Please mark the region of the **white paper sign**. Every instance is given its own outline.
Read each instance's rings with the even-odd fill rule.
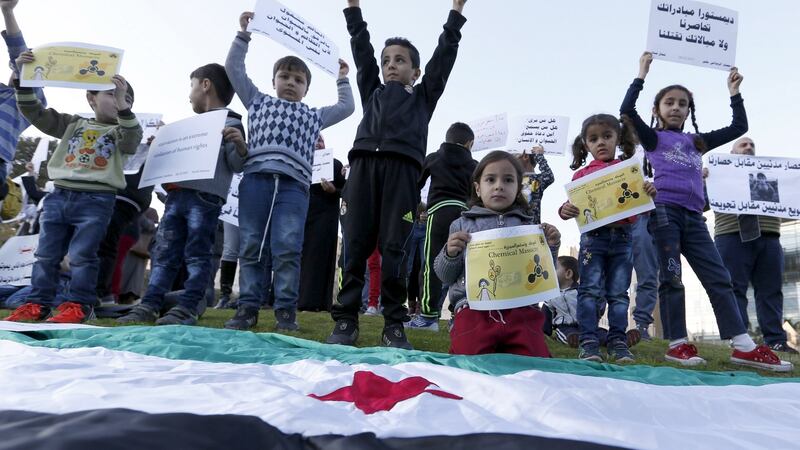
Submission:
[[[503,113],[475,120],[468,123],[473,132],[475,137],[472,152],[503,147],[506,144],[508,136],[508,117],[507,113]]]
[[[47,138],[40,138],[35,151],[32,157],[31,162],[34,167],[34,172],[38,174],[40,167],[41,163],[47,160],[49,141]]]
[[[135,154],[128,157],[123,167],[123,171],[125,175],[130,175],[138,173],[142,166],[145,162],[147,158],[149,151],[149,146],[145,143],[140,143]]]
[[[225,205],[222,207],[219,219],[223,221],[234,225],[238,227],[238,213],[239,197],[238,188],[243,176],[241,173],[234,173],[228,193]]]
[[[143,131],[142,143],[146,143],[151,136],[155,136],[160,125],[162,118],[162,114],[152,113],[135,113],[136,116]]]
[[[729,154],[709,154],[707,166],[709,174],[706,180],[709,203],[713,211],[722,213],[759,215],[795,219],[800,218],[800,198],[797,194],[800,190],[800,159],[771,157],[765,156],[761,157]]]
[[[508,152],[515,153],[530,152],[531,147],[539,145],[544,147],[545,154],[564,155],[568,142],[569,117],[553,116],[530,115],[532,116],[516,116],[512,118],[506,148]]]
[[[221,132],[224,127],[228,111],[223,109],[209,112],[175,122],[160,128],[150,147],[139,188],[164,183],[203,179],[210,179],[214,178],[222,137]]]
[[[647,41],[647,49],[658,59],[724,70],[728,70],[735,65],[738,24],[738,12],[706,3],[684,0],[665,2],[653,0],[651,6],[649,27]]]
[[[36,259],[34,254],[38,246],[39,236],[38,235],[18,236],[14,236],[8,239],[0,249],[0,284],[6,284],[16,286],[30,286],[32,270]]]
[[[311,185],[321,183],[322,179],[332,182],[334,178],[334,164],[333,149],[320,149],[314,151]]]
[[[332,76],[338,77],[339,65],[339,51],[334,42],[297,14],[283,5],[273,0],[258,0],[254,12],[254,17],[248,26],[248,31],[262,34],[267,36],[284,46],[296,52],[316,65]]]

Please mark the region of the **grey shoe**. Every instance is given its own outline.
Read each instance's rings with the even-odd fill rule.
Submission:
[[[607,344],[609,362],[610,361],[620,363],[630,363],[635,361],[635,357],[630,351],[627,344],[624,340],[618,339]]]
[[[579,353],[578,358],[586,361],[603,362],[603,358],[600,352],[599,347],[599,342],[595,340],[588,340],[580,343],[579,348]]]
[[[386,325],[383,330],[381,337],[381,345],[387,347],[399,348],[409,350],[413,350],[413,346],[409,342],[404,331],[403,323]]]
[[[180,305],[177,305],[169,310],[165,315],[156,321],[156,325],[196,325],[198,317],[194,312],[187,308]]]
[[[158,311],[145,304],[141,304],[134,306],[132,310],[123,316],[116,319],[117,324],[147,323],[154,323],[159,317]]]
[[[247,330],[257,325],[259,308],[257,306],[239,305],[234,316],[224,324],[224,328],[228,329],[243,330]]]
[[[299,327],[296,321],[296,310],[280,309],[275,309],[274,312],[277,321],[276,326],[276,330],[281,331],[298,331]]]
[[[335,344],[353,346],[355,345],[359,335],[359,327],[357,322],[345,319],[337,320],[331,335],[326,339],[326,343],[331,344]]]

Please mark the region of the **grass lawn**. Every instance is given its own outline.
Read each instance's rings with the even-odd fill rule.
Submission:
[[[795,367],[793,371],[787,374],[779,374],[736,366],[729,362],[730,351],[726,346],[697,343],[701,356],[708,360],[708,364],[690,370],[719,371],[754,371],[766,376],[787,377],[800,377],[800,357],[780,354],[782,359],[791,361]],[[283,333],[301,338],[323,342],[331,330],[333,323],[328,313],[298,312],[300,331]],[[408,330],[408,336],[415,349],[429,351],[447,353],[449,344],[446,321],[441,321],[439,332]],[[681,367],[676,364],[665,362],[663,357],[667,344],[665,340],[654,340],[650,342],[642,342],[632,348],[639,364],[654,366],[664,366]],[[360,316],[360,335],[358,343],[359,347],[377,346],[383,323],[382,317]],[[234,310],[219,310],[209,309],[200,320],[199,326],[222,328],[225,321],[233,315]],[[571,359],[577,357],[577,350],[548,339],[548,346],[554,357]],[[262,310],[259,318],[259,322],[253,331],[258,332],[273,332],[275,320],[271,310]],[[90,323],[99,326],[117,326],[113,319],[101,319]],[[0,318],[7,316],[9,311],[0,311]]]

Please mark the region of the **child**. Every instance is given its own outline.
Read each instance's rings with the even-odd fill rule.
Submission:
[[[609,360],[620,362],[632,362],[635,358],[628,348],[626,331],[627,327],[629,299],[627,291],[630,285],[633,266],[631,224],[637,220],[635,216],[581,234],[579,255],[581,284],[578,288],[577,316],[580,328],[580,359],[599,362],[603,360],[599,350],[600,342],[597,332],[599,315],[598,311],[605,300],[608,306],[609,328],[607,346]],[[594,160],[586,167],[577,171],[573,176],[574,180],[615,164],[634,155],[636,146],[636,138],[632,126],[608,114],[598,114],[588,118],[583,122],[580,135],[576,138],[572,146],[573,162],[570,167],[575,170],[583,166],[590,152]],[[568,201],[559,208],[559,214],[565,221],[581,215],[579,209]],[[653,185],[645,181],[644,190],[651,196],[655,195]],[[623,152],[619,159],[615,158],[618,145]]]
[[[270,256],[273,270],[274,310],[278,330],[297,330],[296,313],[299,291],[303,234],[309,202],[309,190],[315,142],[320,131],[345,119],[354,112],[354,103],[347,75],[350,67],[341,59],[337,83],[338,104],[318,109],[310,107],[301,102],[307,93],[311,80],[311,72],[303,61],[293,55],[282,58],[274,63],[272,83],[277,97],[261,93],[247,75],[244,61],[251,35],[245,30],[254,13],[245,11],[240,17],[241,30],[232,43],[226,62],[226,67],[237,95],[248,110],[249,152],[239,189],[240,275],[240,295],[235,316],[224,324],[226,328],[245,330],[256,325],[264,289],[266,259]]]
[[[97,300],[95,291],[98,269],[97,251],[104,236],[112,214],[117,190],[125,187],[123,168],[123,154],[134,154],[142,138],[142,129],[131,109],[134,98],[134,91],[122,76],[116,74],[112,79],[115,88],[104,91],[87,91],[86,99],[96,115],[94,119],[86,119],[76,115],[60,114],[51,109],[45,109],[31,88],[17,87],[17,103],[21,113],[37,128],[45,134],[61,139],[47,165],[47,172],[54,181],[55,189],[43,199],[43,209],[40,219],[40,237],[32,277],[32,290],[25,303],[14,311],[6,320],[15,321],[42,321],[51,314],[51,306],[56,292],[60,262],[69,253],[72,278],[67,301],[59,305],[47,322],[64,323],[81,323],[94,318],[93,307]],[[34,62],[33,52],[22,52],[17,60],[17,67]]]
[[[696,347],[687,343],[684,287],[681,281],[681,255],[685,256],[708,292],[722,339],[732,339],[733,349],[731,361],[736,364],[746,365],[774,371],[791,371],[793,364],[781,361],[766,345],[757,346],[747,333],[737,306],[729,275],[709,234],[702,213],[704,203],[701,154],[742,136],[748,130],[747,119],[739,89],[742,79],[736,68],[731,68],[727,81],[733,116],[731,126],[707,133],[699,133],[696,123],[693,96],[689,90],[679,85],[668,86],[657,93],[652,110],[653,120],[657,120],[657,129],[650,128],[637,113],[635,105],[652,61],[652,54],[645,52],[639,60],[639,74],[630,86],[620,108],[621,113],[631,118],[655,175],[655,184],[659,192],[656,208],[650,215],[649,228],[656,241],[660,267],[659,280],[659,301],[665,337],[670,341],[665,359],[689,366],[706,363],[698,354]],[[690,116],[696,134],[683,133],[685,121]]]
[[[212,248],[214,244],[218,217],[227,197],[227,192],[234,172],[240,172],[247,154],[241,115],[227,109],[227,118],[223,131],[213,179],[183,181],[164,185],[167,195],[163,214],[158,229],[147,290],[140,303],[124,316],[117,319],[117,323],[154,322],[158,325],[196,325],[198,317],[198,305],[203,301],[212,272]],[[231,102],[234,92],[225,70],[220,64],[212,63],[198,68],[190,74],[191,86],[189,98],[194,112],[198,114],[224,109]],[[172,290],[173,282],[184,260],[186,265],[187,275],[179,302],[159,319],[159,314],[165,295]]]
[[[6,29],[1,33],[9,52],[9,65],[12,71],[8,85],[0,83],[0,126],[4,132],[0,134],[0,192],[4,191],[7,175],[7,163],[13,162],[19,136],[30,124],[20,112],[17,106],[13,82],[18,76],[18,68],[15,62],[20,53],[26,51],[27,47],[13,11],[19,0],[0,0],[0,9],[2,13]],[[45,107],[46,103],[42,88],[35,88],[33,91]],[[4,200],[0,194],[0,203]]]
[[[530,212],[536,223],[540,223],[541,202],[544,190],[552,184],[555,180],[553,173],[548,164],[544,155],[544,148],[541,146],[536,146],[531,149],[531,154],[524,153],[519,157],[523,165],[524,170],[523,179],[523,193],[528,200],[529,208]],[[535,173],[535,169],[538,164],[540,173]]]
[[[420,314],[408,324],[409,328],[433,331],[438,331],[438,322],[441,306],[439,302],[442,297],[442,283],[433,272],[433,267],[436,256],[447,241],[450,224],[468,209],[466,203],[470,196],[472,174],[478,163],[472,157],[471,150],[474,140],[474,133],[468,125],[456,122],[447,131],[445,141],[437,152],[427,156],[423,165],[423,171],[418,186],[424,186],[426,179],[430,175],[431,181],[427,202],[431,205],[428,211],[428,220],[424,246],[423,258],[424,264],[420,273],[421,298],[420,303]]]
[[[420,75],[420,60],[418,50],[405,38],[392,38],[386,41],[379,65],[357,0],[348,0],[345,15],[358,74],[358,82],[364,113],[350,154],[350,175],[343,194],[343,210],[342,223],[345,242],[343,279],[337,300],[332,309],[332,317],[336,323],[327,343],[354,345],[358,337],[358,315],[361,291],[364,284],[365,262],[377,243],[383,257],[381,290],[385,325],[381,337],[381,345],[410,349],[402,323],[407,320],[404,242],[412,230],[414,211],[420,199],[417,184],[426,150],[428,125],[436,105],[443,92],[456,58],[461,28],[466,20],[461,14],[466,0],[453,0],[453,5],[438,44],[419,84],[413,85]]]
[[[450,332],[451,340],[450,354],[465,354],[510,353],[529,356],[550,357],[542,330],[545,315],[535,306],[486,311],[470,310],[466,296],[465,277],[465,248],[470,239],[470,233],[497,228],[533,224],[532,217],[526,214],[528,206],[527,201],[521,193],[523,168],[518,159],[505,151],[492,151],[476,167],[473,176],[473,189],[470,202],[471,208],[451,224],[447,243],[435,259],[435,272],[443,282],[450,285],[449,295],[455,306],[454,324]],[[556,228],[547,224],[541,224],[547,241],[554,258],[560,244],[560,234]],[[488,280],[482,279],[477,282],[484,289],[488,284]],[[480,294],[488,297],[489,291]]]
[[[550,335],[555,331],[556,339],[563,343],[572,346],[577,346],[579,337],[579,330],[577,314],[578,289],[580,276],[579,271],[579,265],[577,259],[571,256],[558,256],[557,261],[556,271],[561,292],[561,296],[545,302],[547,307],[544,311],[546,318],[544,329],[545,334]]]

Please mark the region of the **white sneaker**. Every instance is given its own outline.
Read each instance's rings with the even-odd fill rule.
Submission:
[[[377,308],[373,306],[369,306],[365,312],[364,314],[367,315],[372,316],[376,316],[380,315],[380,313]]]

